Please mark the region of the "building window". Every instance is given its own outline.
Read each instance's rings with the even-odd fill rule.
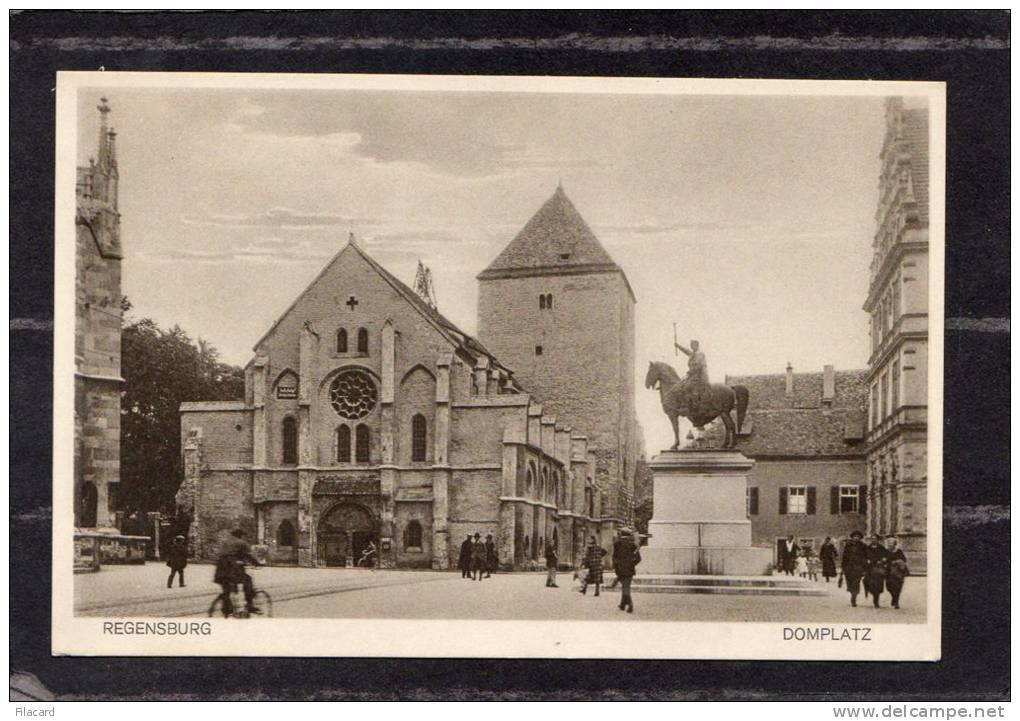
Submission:
[[[368,426],[364,424],[358,424],[355,431],[355,461],[358,463],[368,463],[370,459],[370,436]]]
[[[891,409],[894,413],[899,406],[899,392],[900,374],[899,363],[898,360],[893,362],[891,373]]]
[[[422,547],[423,531],[420,521],[414,520],[410,520],[406,526],[404,534],[404,546],[406,551],[420,551]]]
[[[541,485],[539,489],[538,496],[539,500],[546,500],[548,492],[548,469],[544,468],[541,473]]]
[[[288,416],[283,419],[282,426],[282,460],[283,464],[296,464],[298,459],[297,436],[297,426],[296,419],[292,416]]]
[[[758,505],[759,501],[759,491],[758,487],[748,487],[746,490],[746,514],[749,516],[754,515],[758,515],[759,511]]]
[[[342,425],[337,428],[336,436],[337,444],[337,449],[336,458],[339,463],[349,463],[351,460],[351,428],[346,425]]]
[[[814,551],[815,549],[815,538],[797,538],[797,543],[800,548],[802,552],[809,550]]]
[[[425,417],[421,414],[415,414],[412,419],[412,462],[423,462],[427,460],[427,426]]]
[[[526,474],[526,493],[530,495],[534,486],[534,478],[535,476],[533,468],[530,464]]]
[[[296,534],[294,526],[289,519],[285,519],[279,524],[276,535],[277,545],[281,547],[292,547],[296,545]]]
[[[779,511],[781,515],[789,514],[794,515],[811,515],[815,513],[816,499],[816,488],[812,486],[788,486],[780,488]]]
[[[553,309],[553,297],[551,293],[547,293],[545,294],[540,294],[539,299],[539,308],[543,310]]]
[[[357,352],[360,354],[368,354],[368,331],[364,328],[359,328],[357,336]]]
[[[879,407],[880,419],[883,420],[889,415],[888,402],[889,395],[888,392],[888,373],[883,373],[881,377],[879,395],[880,400]]]
[[[348,353],[348,341],[346,328],[341,328],[337,331],[336,338],[336,353]]]
[[[535,356],[539,356],[543,355],[543,347],[540,345],[536,345],[535,348]]]
[[[839,495],[839,513],[858,513],[860,508],[860,495],[861,497],[860,487],[856,485],[841,485],[838,487]]]

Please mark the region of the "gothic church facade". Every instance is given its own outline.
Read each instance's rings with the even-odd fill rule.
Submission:
[[[624,522],[619,516],[622,479],[606,480],[606,467],[622,468],[626,443],[609,465],[599,404],[584,410],[563,404],[561,392],[549,406],[534,388],[567,388],[543,377],[559,369],[526,369],[528,385],[495,351],[464,333],[368,255],[352,238],[257,344],[247,368],[245,398],[235,402],[198,402],[181,404],[181,427],[185,477],[178,493],[178,507],[192,517],[191,536],[198,557],[214,557],[223,534],[240,525],[265,550],[270,562],[311,566],[355,566],[373,543],[382,567],[456,567],[459,546],[469,534],[493,535],[502,568],[526,568],[544,564],[544,544],[553,542],[564,565],[577,563],[590,534],[609,548],[614,530]],[[601,389],[621,406],[622,380]],[[631,346],[601,351],[609,355],[633,353]],[[613,358],[613,378],[623,361]],[[620,270],[611,282],[626,282]]]

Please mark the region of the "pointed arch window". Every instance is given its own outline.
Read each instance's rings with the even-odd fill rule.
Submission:
[[[427,459],[427,423],[425,417],[421,414],[415,414],[412,419],[412,462],[425,462]]]
[[[340,425],[337,429],[336,433],[337,449],[336,458],[339,463],[349,463],[351,460],[351,430],[349,426],[345,425]]]
[[[285,547],[292,547],[296,545],[296,534],[294,526],[289,519],[285,519],[278,526],[276,538],[278,546]]]
[[[368,354],[368,331],[364,328],[359,328],[357,335],[357,352],[360,354]]]
[[[370,459],[370,434],[368,426],[364,424],[358,424],[355,431],[355,461],[358,463],[368,463]]]
[[[298,460],[298,442],[297,424],[296,419],[292,416],[287,416],[283,419],[282,426],[282,463],[286,465],[296,464]]]
[[[348,340],[346,328],[341,328],[337,331],[336,338],[336,353],[348,353]]]

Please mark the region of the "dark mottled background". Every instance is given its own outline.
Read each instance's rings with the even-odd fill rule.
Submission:
[[[38,12],[11,14],[10,89],[11,598],[10,668],[33,673],[58,697],[72,699],[628,699],[1005,699],[1009,697],[1009,138],[1010,48],[1008,11],[784,12],[379,12],[212,13]],[[569,75],[936,80],[948,82],[948,174],[946,287],[945,482],[943,661],[935,664],[846,663],[480,660],[52,658],[49,654],[54,96],[57,69],[106,70]]]

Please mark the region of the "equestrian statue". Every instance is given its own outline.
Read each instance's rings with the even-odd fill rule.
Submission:
[[[688,356],[688,374],[682,379],[670,364],[662,362],[650,362],[644,387],[659,390],[662,407],[673,427],[675,442],[671,450],[678,450],[680,445],[678,423],[679,416],[687,417],[698,431],[717,418],[721,418],[726,430],[723,448],[735,447],[735,436],[740,430],[746,415],[749,401],[749,390],[743,385],[730,386],[709,382],[705,356],[697,340],[692,340],[689,349],[674,341],[676,349]],[[730,413],[736,407],[736,424]]]

